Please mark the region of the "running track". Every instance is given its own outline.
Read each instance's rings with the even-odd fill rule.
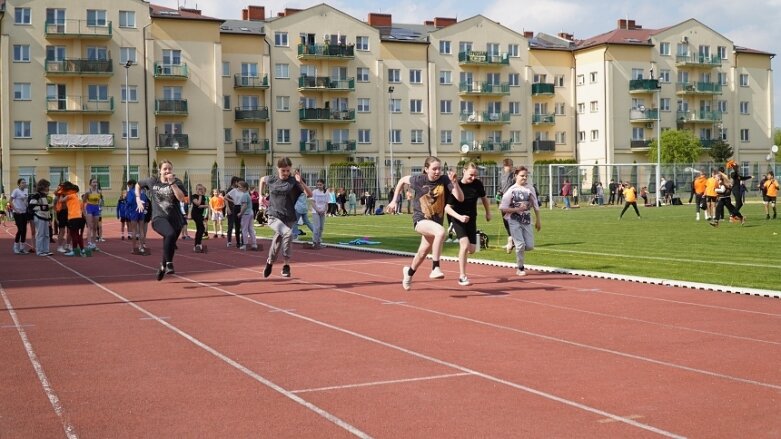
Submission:
[[[471,264],[472,287],[458,287],[456,263],[443,262],[446,280],[429,281],[427,262],[415,276],[411,293],[400,289],[401,268],[410,258],[328,248],[317,252],[295,245],[291,279],[279,277],[280,263],[268,280],[260,275],[265,254],[224,248],[224,240],[209,240],[209,255],[190,253],[191,242],[180,242],[175,263],[177,274],[156,283],[154,275],[160,253],[160,238],[151,238],[153,257],[130,256],[128,244],[118,238],[118,224],[108,221],[103,251],[92,258],[18,256],[11,253],[13,228],[0,230],[0,438],[283,437],[568,437],[781,437],[781,300],[538,272],[518,280],[510,269]]]

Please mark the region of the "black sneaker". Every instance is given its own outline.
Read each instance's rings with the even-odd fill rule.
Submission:
[[[263,275],[264,278],[268,278],[270,276],[272,269],[272,264],[270,263],[266,263]]]
[[[167,262],[166,265],[165,273],[168,274],[175,274],[175,272],[174,267],[172,262]]]
[[[161,264],[157,272],[156,280],[161,281],[162,280],[164,276],[166,271],[165,267],[166,266]]]
[[[291,276],[290,267],[288,264],[285,264],[282,269],[281,275],[284,277],[289,277]]]

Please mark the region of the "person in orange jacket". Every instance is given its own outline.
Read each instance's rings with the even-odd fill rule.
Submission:
[[[776,208],[776,200],[778,195],[779,183],[777,179],[775,179],[773,171],[768,171],[763,186],[765,195],[764,200],[764,207],[766,215],[766,219],[770,220],[769,208],[772,207],[773,214],[772,218],[776,219],[777,215]]]

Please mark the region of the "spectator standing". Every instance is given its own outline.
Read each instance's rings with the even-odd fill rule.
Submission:
[[[36,185],[36,191],[30,198],[29,205],[35,226],[36,234],[35,238],[36,246],[36,252],[38,256],[48,256],[52,255],[49,248],[50,240],[50,232],[49,225],[51,221],[51,211],[48,199],[48,195],[50,188],[50,182],[45,179],[40,179]]]
[[[312,245],[314,249],[318,249],[322,248],[322,236],[324,229],[326,216],[328,205],[328,195],[324,192],[325,182],[323,179],[318,179],[316,183],[316,187],[312,192],[312,219],[314,227],[313,232]]]
[[[608,190],[609,188],[609,198],[607,204],[613,205],[616,201],[616,196],[617,186],[618,186],[613,179],[611,179],[609,185]]]
[[[572,189],[572,185],[569,179],[565,179],[561,189],[561,194],[564,198],[565,207],[563,208],[567,210],[571,208]]]
[[[13,218],[17,228],[15,236],[13,252],[16,254],[27,254],[29,250],[25,249],[28,224],[28,187],[26,178],[19,178],[17,181],[17,187],[12,192],[10,197],[11,207],[13,214]]]

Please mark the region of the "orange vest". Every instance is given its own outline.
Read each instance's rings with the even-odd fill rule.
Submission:
[[[66,202],[68,213],[68,220],[74,219],[83,218],[83,207],[82,202],[80,198],[77,193],[71,192],[66,195]]]
[[[711,177],[707,179],[705,191],[705,195],[711,197],[717,197],[716,189],[717,185],[717,180],[715,177]]]
[[[699,195],[703,195],[705,193],[708,179],[706,177],[702,176],[698,176],[694,181],[694,189],[695,193]]]

